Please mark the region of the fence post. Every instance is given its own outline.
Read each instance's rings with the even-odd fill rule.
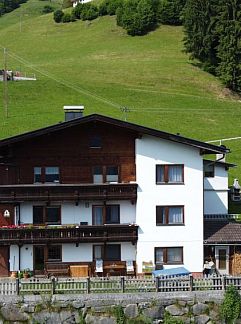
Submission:
[[[55,281],[55,277],[52,277],[51,280],[51,294],[54,295],[55,293],[56,282]]]
[[[86,286],[87,294],[91,293],[90,292],[90,277],[87,277],[86,280]]]
[[[159,279],[157,276],[155,279],[156,292],[159,292]]]
[[[121,279],[121,292],[124,293],[125,291],[125,279],[123,276],[119,279]]]
[[[226,290],[226,276],[225,275],[221,277],[222,286],[222,290]]]
[[[16,278],[16,294],[19,295],[20,291],[20,282],[19,278]]]
[[[189,286],[189,291],[193,291],[193,276],[191,273],[189,276],[189,282],[190,288]]]

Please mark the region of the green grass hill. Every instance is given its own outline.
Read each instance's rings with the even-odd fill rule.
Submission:
[[[161,26],[144,37],[129,37],[124,30],[116,25],[115,17],[100,17],[91,22],[79,21],[67,24],[56,24],[53,20],[53,14],[42,15],[41,10],[47,3],[57,8],[61,3],[36,0],[30,0],[18,9],[0,18],[0,61],[3,69],[4,63],[3,48],[8,48],[7,63],[8,69],[18,70],[30,74],[35,73],[38,81],[8,82],[8,105],[9,117],[6,118],[4,110],[3,83],[0,84],[0,139],[55,123],[63,120],[63,106],[84,104],[85,114],[98,113],[122,119],[124,115],[120,108],[127,107],[131,110],[127,114],[128,121],[206,141],[232,137],[241,136],[241,101],[223,87],[219,80],[198,68],[183,51],[183,36],[182,27]],[[241,169],[241,139],[222,143],[231,148],[232,152],[227,160],[240,165],[231,171],[231,178],[239,177]]]

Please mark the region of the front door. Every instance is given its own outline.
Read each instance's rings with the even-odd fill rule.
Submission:
[[[9,247],[7,246],[1,246],[0,249],[0,277],[4,276],[8,276],[9,274]]]
[[[228,275],[229,273],[229,247],[227,246],[217,246],[216,245],[215,250],[216,268],[221,275]]]
[[[43,274],[44,272],[44,246],[34,246],[34,268],[35,274]]]

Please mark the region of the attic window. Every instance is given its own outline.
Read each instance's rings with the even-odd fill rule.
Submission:
[[[94,136],[90,138],[90,148],[100,148],[102,147],[101,138],[100,136]]]

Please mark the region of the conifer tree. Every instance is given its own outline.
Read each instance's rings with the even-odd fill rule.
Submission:
[[[217,55],[220,61],[220,62],[217,68],[217,73],[226,86],[235,91],[241,92],[241,0],[220,0],[220,10],[218,20],[218,24],[217,31],[219,35],[219,44],[217,48]]]

